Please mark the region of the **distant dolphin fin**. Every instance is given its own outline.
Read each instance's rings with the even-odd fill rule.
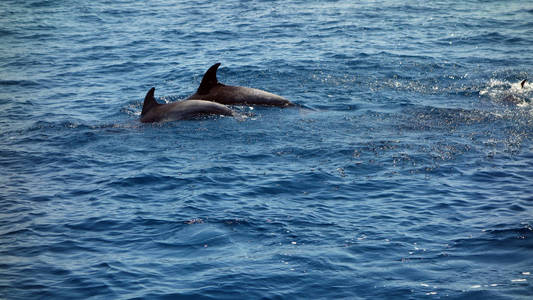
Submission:
[[[216,73],[218,68],[221,64],[219,63],[215,63],[217,64],[212,65],[206,72],[197,91],[198,94],[205,94],[209,93],[210,89],[217,85],[218,83],[217,76],[216,78]]]
[[[141,116],[145,115],[145,113],[146,113],[153,108],[160,105],[155,99],[154,95],[155,89],[155,87],[152,87],[147,93],[144,100]]]
[[[520,84],[522,89],[523,87],[524,89],[524,84],[526,83],[527,79],[524,79]]]

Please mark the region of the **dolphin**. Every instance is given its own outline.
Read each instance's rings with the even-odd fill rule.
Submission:
[[[234,112],[225,105],[209,101],[201,100],[189,100],[181,101],[165,104],[161,104],[156,101],[154,97],[155,88],[153,86],[147,93],[144,101],[140,121],[144,123],[151,122],[161,122],[190,119],[200,115],[224,115],[233,116]]]
[[[530,103],[529,99],[527,99],[522,91],[524,88],[525,90],[525,85],[527,81],[527,79],[525,79],[520,82],[520,87],[518,91],[515,87],[516,85],[513,83],[508,91],[505,92],[506,95],[501,99],[505,102],[507,102],[516,104],[525,103]]]
[[[218,82],[216,74],[218,67],[222,64],[216,63],[207,70],[196,93],[187,98],[187,100],[194,99],[201,99],[216,102],[227,105],[251,105],[274,106],[283,107],[292,106],[295,105],[285,98],[268,92],[257,89],[246,87],[225,85]]]

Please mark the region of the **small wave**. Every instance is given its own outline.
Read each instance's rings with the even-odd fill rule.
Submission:
[[[143,174],[140,175],[118,179],[110,182],[108,185],[112,187],[125,187],[148,186],[157,186],[159,190],[171,190],[177,187],[186,185],[191,184],[195,180],[188,178],[183,178],[176,176],[168,176],[157,174]]]
[[[62,121],[53,122],[40,120],[35,122],[23,131],[30,132],[38,132],[44,130],[76,130],[80,131],[87,130],[91,131],[94,130],[100,130],[113,131],[114,129],[127,128],[138,128],[142,125],[136,122],[132,123],[131,122],[119,123],[88,124],[83,122],[66,120]]]
[[[468,238],[460,238],[454,241],[453,249],[458,253],[466,252],[473,255],[478,252],[487,252],[487,259],[489,259],[490,254],[497,255],[501,255],[507,252],[503,250],[515,251],[521,248],[528,248],[533,249],[533,242],[530,238],[533,234],[533,228],[529,224],[519,227],[512,228],[514,227],[508,224],[504,225],[497,225],[506,227],[508,228],[498,229],[485,229],[479,236],[475,236]]]
[[[140,117],[142,110],[142,104],[139,102],[134,102],[136,103],[131,103],[126,106],[121,108],[121,112],[123,112],[127,114],[131,117],[140,118]]]
[[[55,3],[55,1],[45,0],[41,0],[43,1],[33,1],[27,4],[31,8],[41,8],[50,7],[54,5]]]
[[[14,86],[29,87],[40,86],[40,85],[37,81],[29,80],[0,80],[0,86]]]
[[[385,88],[402,91],[406,91],[421,94],[431,95],[454,94],[460,94],[468,97],[476,92],[475,88],[460,84],[453,83],[449,85],[443,85],[443,80],[437,79],[413,80],[408,78],[404,79],[396,77],[377,81],[370,84],[373,91],[376,91]],[[442,79],[456,81],[465,79],[468,75],[449,75]]]
[[[103,232],[109,230],[118,230],[126,228],[128,225],[125,223],[119,222],[116,220],[104,219],[93,217],[80,223],[74,224],[67,224],[65,225],[68,229],[86,231],[99,231]]]
[[[17,32],[12,30],[2,29],[0,29],[0,37],[5,37],[16,34]]]
[[[426,106],[416,106],[405,111],[409,113],[408,118],[412,117],[411,122],[406,122],[400,125],[404,128],[422,129],[433,130],[437,129],[456,128],[457,126],[490,123],[500,120],[502,116],[493,112],[473,109],[453,108],[446,108]]]
[[[519,239],[525,239],[533,235],[533,226],[529,225],[530,224],[526,224],[522,227],[514,228],[496,229],[492,229],[486,230],[484,231],[495,236],[506,237],[515,237]]]
[[[439,42],[441,45],[445,45],[466,46],[474,46],[482,48],[487,46],[491,44],[502,43],[507,45],[518,46],[528,46],[528,40],[520,36],[505,35],[499,32],[490,32],[482,34],[471,36],[459,37],[453,36],[440,39]]]

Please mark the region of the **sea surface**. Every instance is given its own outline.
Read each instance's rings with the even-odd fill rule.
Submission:
[[[521,299],[533,298],[533,1],[369,1],[331,1],[301,0],[273,1],[142,1],[138,0],[0,1],[0,299]],[[298,104],[295,108],[234,107],[240,118],[216,116],[158,124],[141,124],[139,118],[145,93],[154,86],[159,103],[180,101],[195,92],[205,71],[216,62],[222,63],[217,76],[221,83],[258,88],[281,95]]]

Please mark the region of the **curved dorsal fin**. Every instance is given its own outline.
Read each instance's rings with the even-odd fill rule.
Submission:
[[[155,89],[155,87],[152,87],[147,93],[144,100],[141,116],[145,115],[148,111],[152,109],[152,108],[160,105],[155,99],[154,95]]]
[[[526,83],[527,79],[525,79],[519,84],[521,84],[521,88],[524,88],[524,84]]]
[[[210,89],[218,84],[218,79],[217,81],[216,73],[218,68],[221,64],[220,63],[216,63],[209,68],[204,75],[200,85],[197,91],[198,94],[205,94],[209,93]]]

